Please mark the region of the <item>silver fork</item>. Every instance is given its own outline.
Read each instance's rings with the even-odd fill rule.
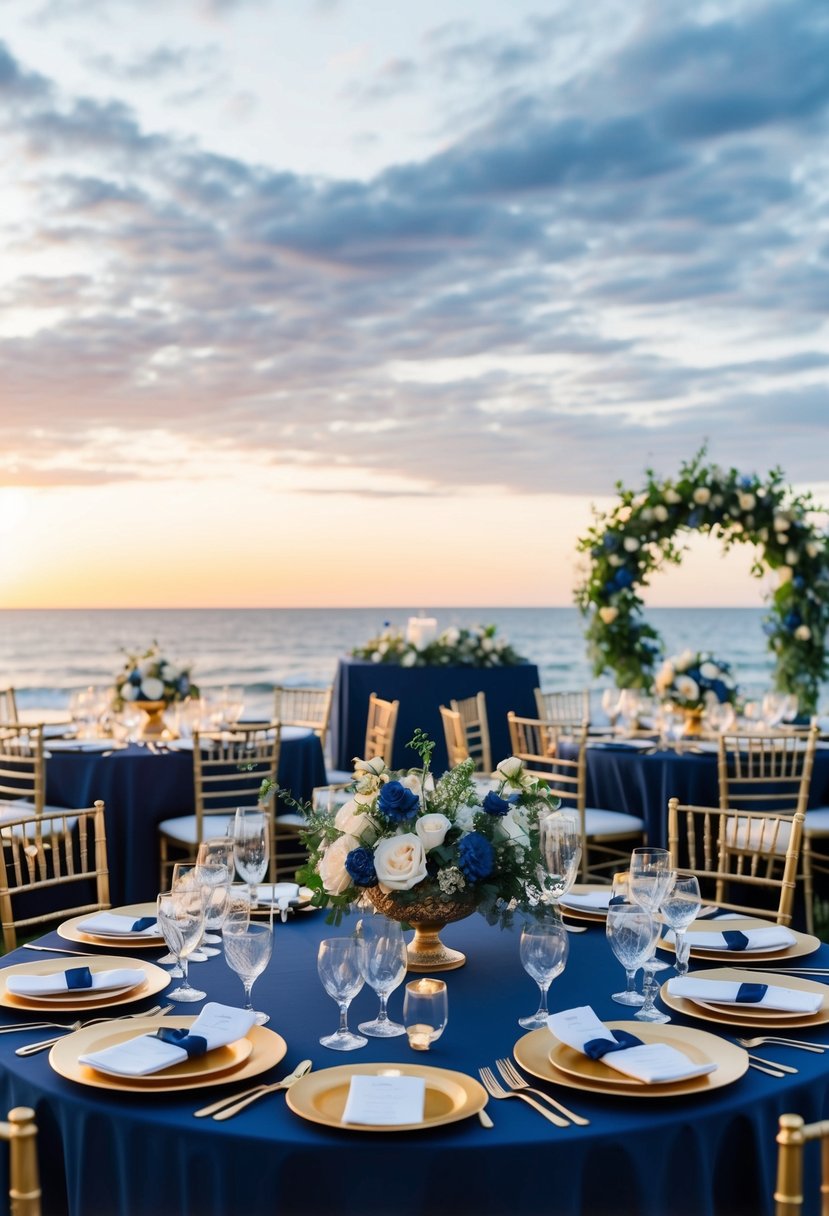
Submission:
[[[778,1071],[782,1074],[797,1074],[799,1070],[797,1068],[761,1057],[754,1054],[749,1054],[749,1063],[767,1066]]]
[[[62,1028],[70,1033],[92,1025],[144,1017],[162,1016],[175,1007],[169,1004],[165,1006],[157,1006],[142,1012],[126,1014],[115,1017],[109,1016],[77,1021]],[[62,1040],[63,1036],[56,1036],[51,1038],[35,1042],[16,1049],[15,1054],[19,1056],[29,1056],[51,1047]]]
[[[490,1069],[482,1066],[478,1071],[482,1082],[490,1096],[496,1099],[517,1098],[529,1104],[548,1121],[559,1127],[566,1127],[570,1126],[569,1122],[545,1107],[528,1094],[505,1090],[500,1084]]]
[[[815,1053],[822,1054],[829,1048],[829,1044],[808,1044],[800,1041],[778,1036],[759,1036],[751,1038],[736,1038],[736,1042],[742,1047],[747,1048],[769,1044],[783,1045]]]
[[[590,1121],[586,1118],[576,1114],[545,1092],[531,1086],[512,1064],[511,1060],[505,1058],[496,1060],[496,1067],[509,1088],[516,1092],[525,1091],[542,1099],[547,1102],[573,1123],[582,1126],[588,1126]]]

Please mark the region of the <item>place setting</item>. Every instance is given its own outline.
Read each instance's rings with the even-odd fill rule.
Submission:
[[[704,971],[671,978],[664,983],[660,991],[661,1000],[668,1008],[692,1018],[723,1024],[773,1030],[781,1028],[804,1029],[824,1025],[829,1021],[829,989],[823,984],[797,976],[735,968],[713,968]]]
[[[105,946],[127,946],[131,949],[163,948],[164,941],[157,919],[155,902],[145,902],[94,913],[87,913],[70,918],[59,925],[57,931],[63,939],[78,943]]]
[[[724,957],[739,955],[741,963],[762,963],[772,960],[783,960],[804,957],[817,951],[821,943],[817,937],[761,918],[732,916],[699,922],[699,918],[685,933],[685,943],[692,958],[709,961],[722,961]],[[676,950],[674,932],[668,931],[660,942],[660,948],[670,951]]]
[[[0,1006],[42,1012],[46,1009],[76,1012],[103,1006],[115,1006],[146,998],[163,990],[169,983],[170,975],[156,964],[135,958],[94,955],[78,955],[70,959],[47,959],[25,964],[13,964],[0,972]]]

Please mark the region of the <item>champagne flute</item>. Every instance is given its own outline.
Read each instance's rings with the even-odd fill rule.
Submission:
[[[606,923],[606,933],[608,941],[615,956],[625,969],[627,984],[625,991],[611,995],[613,1000],[624,1005],[644,1005],[644,999],[634,988],[635,972],[647,960],[655,945],[658,934],[658,925],[649,910],[636,903],[621,903],[610,906]]]
[[[630,886],[631,898],[649,910],[655,918],[664,900],[672,888],[676,878],[676,872],[672,870],[670,853],[666,849],[646,847],[634,849],[631,855],[630,874]],[[668,1022],[670,1018],[656,1009],[654,1003],[656,992],[655,971],[667,968],[668,964],[655,958],[654,954],[659,937],[659,921],[651,955],[644,964],[645,981],[643,987],[645,1002],[634,1016],[640,1020],[654,1022]]]
[[[661,907],[662,920],[674,931],[676,959],[675,968],[677,975],[685,975],[688,971],[689,948],[685,934],[687,929],[700,912],[701,906],[701,897],[698,879],[695,875],[677,874],[673,887],[663,901]]]
[[[227,914],[230,890],[230,873],[227,865],[207,865],[196,862],[195,877],[202,889],[205,911],[205,932],[200,950],[207,956],[217,956],[220,952],[216,945],[222,941],[217,932],[208,931],[221,929]]]
[[[615,730],[616,723],[620,708],[620,691],[615,688],[607,688],[603,690],[601,697],[601,707],[609,719],[611,730]]]
[[[350,1051],[364,1046],[368,1043],[366,1038],[349,1030],[347,1022],[348,1009],[351,1002],[363,986],[364,978],[362,955],[365,950],[364,944],[354,937],[325,939],[320,942],[317,961],[318,973],[326,991],[338,1005],[340,1017],[338,1029],[334,1033],[320,1037],[321,1045],[338,1051]]]
[[[521,934],[520,945],[520,959],[525,971],[537,982],[540,992],[540,1002],[536,1013],[518,1019],[518,1024],[527,1029],[534,1029],[546,1026],[548,1017],[547,994],[553,979],[563,971],[568,957],[568,940],[565,928],[561,922],[548,918],[525,924]]]
[[[272,956],[273,942],[272,926],[269,922],[252,923],[248,921],[247,925],[226,924],[223,935],[225,958],[228,965],[239,977],[243,983],[245,1000],[244,1009],[253,1012],[252,999],[252,987],[255,980],[265,969]],[[269,1021],[269,1015],[260,1011],[255,1011],[255,1023],[262,1026]]]
[[[187,887],[198,890],[202,899],[203,907],[206,902],[206,897],[198,881],[196,873],[196,865],[191,862],[180,862],[174,864],[172,872],[171,889],[175,891]],[[203,934],[195,949],[191,952],[189,960],[192,964],[206,962],[209,953],[202,949],[204,937],[204,925]]]
[[[241,807],[236,810],[233,829],[235,866],[240,878],[248,884],[250,901],[253,907],[256,903],[256,888],[262,881],[268,868],[269,856],[269,826],[267,813],[260,808]]]
[[[191,987],[188,978],[188,959],[199,942],[203,929],[203,906],[200,892],[192,886],[184,886],[176,890],[159,894],[157,898],[157,922],[168,947],[175,957],[183,978],[181,985],[166,994],[172,1000],[179,1002],[193,1002],[203,1000],[206,993]]]
[[[572,813],[552,812],[539,819],[539,848],[541,859],[538,875],[543,892],[551,898],[557,910],[560,899],[570,890],[577,876],[582,853],[582,841],[579,821]]]
[[[445,981],[426,977],[406,983],[403,1014],[410,1047],[415,1050],[429,1050],[431,1044],[441,1036],[448,1020],[448,993]]]
[[[363,975],[364,981],[377,992],[380,1000],[380,1009],[376,1018],[359,1024],[358,1028],[361,1033],[374,1037],[384,1038],[400,1036],[406,1033],[406,1027],[389,1019],[387,1012],[387,1001],[390,993],[402,983],[407,971],[407,951],[400,924],[381,916],[373,916],[360,922],[358,933],[365,946],[362,957]]]

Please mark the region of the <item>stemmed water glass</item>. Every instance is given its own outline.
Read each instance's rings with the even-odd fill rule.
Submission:
[[[615,730],[616,722],[620,709],[621,692],[616,688],[607,688],[603,690],[601,698],[601,707],[606,714],[610,722],[611,730]]]
[[[608,941],[615,956],[625,969],[627,984],[625,991],[611,995],[613,1000],[624,1005],[644,1005],[644,998],[635,991],[635,973],[644,963],[654,949],[658,936],[659,927],[650,911],[638,904],[626,902],[609,906],[606,924],[606,933]]]
[[[200,950],[207,956],[216,956],[221,952],[216,946],[222,941],[217,932],[208,932],[212,930],[221,930],[227,913],[230,891],[230,871],[226,865],[211,865],[197,863],[194,871],[196,881],[200,884],[204,900],[205,916],[205,931]]]
[[[254,907],[256,902],[256,888],[262,881],[268,868],[269,856],[269,833],[268,814],[259,808],[241,807],[236,810],[233,829],[235,866],[240,878],[248,884],[250,902]]]
[[[396,1037],[406,1033],[406,1027],[389,1019],[387,1012],[387,1001],[390,993],[402,983],[407,971],[407,951],[400,924],[378,915],[363,919],[359,927],[358,935],[365,947],[362,956],[363,977],[365,982],[378,993],[381,1007],[376,1018],[359,1024],[358,1028],[361,1033],[374,1037]]]
[[[539,848],[541,859],[538,875],[543,893],[552,900],[557,910],[560,899],[570,890],[577,876],[582,853],[582,841],[579,822],[574,815],[560,812],[552,812],[539,819]]]
[[[701,906],[701,897],[698,879],[695,875],[677,874],[673,886],[661,903],[661,915],[664,922],[673,930],[675,939],[675,969],[678,976],[687,974],[689,967],[688,962],[690,950],[685,935],[687,929],[700,912]]]
[[[561,973],[565,966],[569,950],[567,933],[561,921],[548,916],[525,924],[522,930],[520,942],[520,959],[525,971],[537,982],[540,992],[540,1002],[536,1013],[518,1019],[519,1025],[530,1030],[546,1026],[548,1017],[547,994],[553,979]]]
[[[672,888],[677,874],[671,867],[671,858],[669,850],[644,846],[633,850],[631,855],[629,884],[631,899],[650,911],[655,918],[664,900]],[[634,1016],[640,1020],[654,1022],[668,1022],[670,1018],[656,1009],[654,1003],[656,992],[655,972],[666,968],[668,964],[655,958],[653,952],[644,965],[645,979],[643,989],[645,999],[644,1003]],[[659,922],[653,947],[654,953],[659,937]]]
[[[196,871],[196,865],[191,862],[178,862],[173,865],[171,884],[171,889],[175,891],[187,887],[198,890],[204,907],[206,906],[206,894],[202,889]],[[207,962],[209,951],[203,950],[204,936],[204,924],[203,933],[195,949],[191,952],[189,962],[194,963]]]
[[[179,1002],[194,1002],[204,999],[206,993],[193,988],[188,982],[188,959],[197,946],[203,931],[204,914],[201,893],[195,886],[185,885],[178,889],[157,896],[157,922],[166,943],[181,970],[182,982],[178,987],[166,994],[172,1000]]]
[[[340,1016],[338,1031],[320,1038],[321,1045],[340,1051],[350,1051],[364,1046],[368,1043],[366,1038],[349,1030],[347,1022],[348,1006],[364,984],[364,971],[362,958],[365,948],[363,942],[354,937],[322,939],[319,946],[317,964],[319,976],[327,993],[338,1005]]]
[[[251,992],[254,981],[265,969],[272,956],[273,942],[272,924],[265,922],[253,923],[248,919],[247,923],[234,921],[225,923],[223,937],[225,957],[229,967],[237,974],[243,983],[246,1011],[253,1011]],[[260,1011],[255,1011],[256,1024],[263,1025],[269,1021],[269,1015]]]

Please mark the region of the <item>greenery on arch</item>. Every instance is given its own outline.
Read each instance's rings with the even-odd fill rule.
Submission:
[[[776,661],[775,688],[798,695],[801,712],[815,712],[821,681],[827,676],[826,636],[829,625],[829,538],[814,520],[818,509],[810,495],[795,495],[777,468],[764,479],[707,463],[704,449],[683,465],[674,479],[661,480],[649,469],[644,489],[636,493],[617,483],[619,502],[608,514],[597,513],[594,524],[577,545],[589,558],[588,569],[574,596],[587,621],[586,636],[595,675],[612,671],[620,687],[649,688],[662,647],[658,632],[644,620],[640,589],[646,587],[652,574],[669,563],[680,564],[684,548],[677,538],[686,530],[710,533],[721,539],[726,550],[738,542],[757,547],[751,574],[760,578],[770,569],[778,579],[763,626]]]

